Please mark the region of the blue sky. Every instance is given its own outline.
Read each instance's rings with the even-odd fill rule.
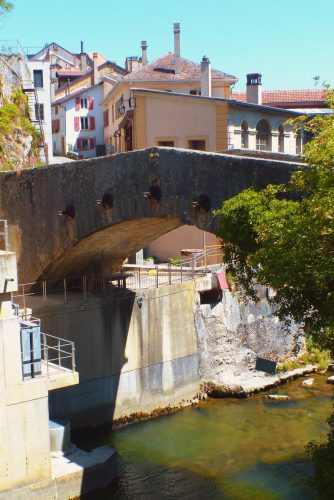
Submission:
[[[313,76],[320,75],[321,80],[334,85],[334,68],[332,56],[334,45],[334,2],[330,0],[277,0],[273,2],[269,0],[131,0],[122,1],[109,0],[11,0],[15,6],[14,11],[0,19],[0,40],[17,38],[24,47],[41,47],[53,40],[71,51],[80,52],[80,40],[84,41],[86,51],[98,51],[122,66],[126,56],[140,55],[140,40],[148,41],[148,57],[150,61],[173,50],[173,22],[181,22],[181,56],[199,62],[204,54],[209,56],[213,67],[239,77],[238,90],[244,90],[246,72],[260,72],[263,76],[263,89],[273,89],[314,88]]]

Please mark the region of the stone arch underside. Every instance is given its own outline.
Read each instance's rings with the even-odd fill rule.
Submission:
[[[182,222],[176,217],[147,217],[145,218],[129,220],[111,225],[93,233],[79,241],[79,242],[65,251],[63,255],[50,264],[40,278],[49,281],[53,281],[61,279],[65,277],[71,279],[91,274],[102,274],[106,277],[112,273],[119,270],[122,263],[125,259],[161,236],[181,226]]]

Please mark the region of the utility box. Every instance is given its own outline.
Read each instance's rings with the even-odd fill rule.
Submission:
[[[20,324],[21,341],[22,363],[23,380],[34,378],[41,375],[41,337],[40,324],[29,321],[21,321]]]

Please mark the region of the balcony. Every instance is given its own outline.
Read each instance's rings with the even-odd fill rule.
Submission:
[[[22,370],[23,381],[41,378],[46,379],[48,390],[53,390],[77,384],[79,381],[78,373],[75,369],[75,346],[73,342],[40,332],[40,320],[31,316],[28,320],[20,320],[21,344]]]

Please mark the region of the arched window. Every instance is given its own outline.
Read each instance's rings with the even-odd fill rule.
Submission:
[[[296,154],[298,155],[302,154],[303,137],[302,133],[303,132],[299,129],[296,134]]]
[[[241,148],[248,148],[248,124],[246,121],[242,121],[241,126]]]
[[[279,125],[278,130],[278,152],[283,153],[284,153],[284,129],[283,125]]]
[[[267,121],[263,119],[261,119],[258,123],[256,127],[256,148],[257,150],[268,151],[271,149],[271,134],[270,127]]]

